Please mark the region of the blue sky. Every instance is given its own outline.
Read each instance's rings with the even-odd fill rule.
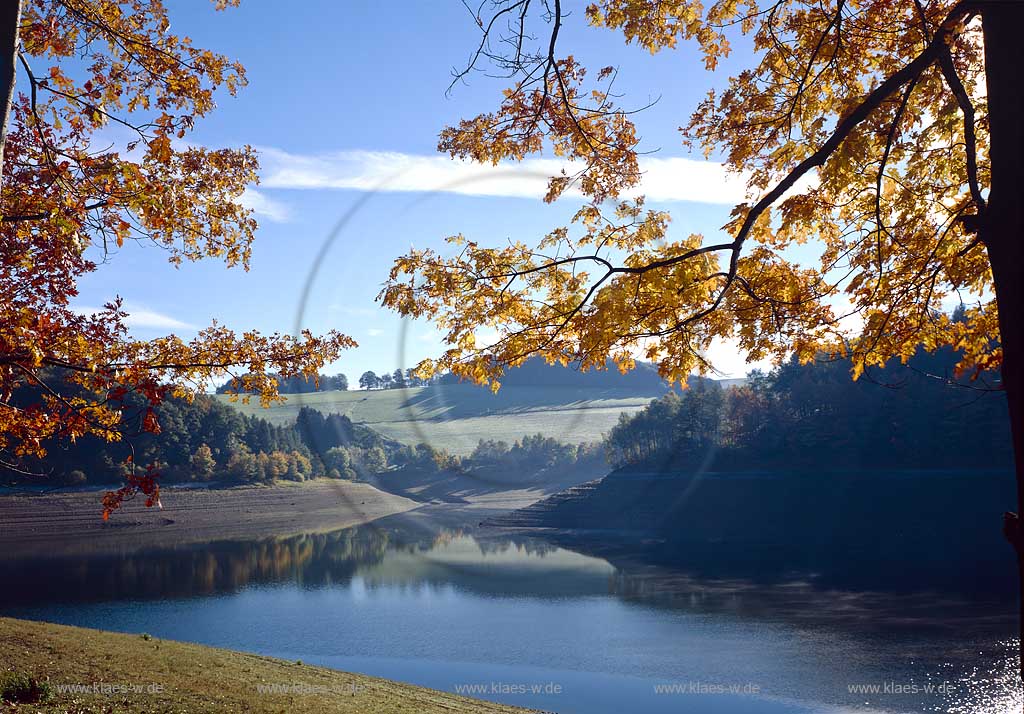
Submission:
[[[171,331],[186,337],[215,318],[234,328],[289,332],[305,326],[316,332],[336,327],[361,343],[328,371],[344,371],[353,383],[366,368],[378,371],[410,366],[442,349],[430,325],[409,324],[373,303],[393,259],[410,247],[439,247],[446,236],[459,232],[484,244],[519,238],[529,242],[567,221],[581,203],[571,196],[549,206],[539,199],[552,157],[501,172],[456,163],[436,153],[437,133],[448,123],[495,107],[503,82],[478,75],[446,96],[453,66],[464,64],[480,33],[459,0],[383,5],[371,2],[306,0],[294,11],[269,0],[243,0],[241,7],[219,13],[198,0],[171,0],[172,31],[239,60],[246,66],[250,83],[235,99],[223,93],[216,111],[200,123],[189,141],[210,146],[253,145],[261,152],[262,184],[247,197],[260,223],[249,273],[210,261],[173,268],[159,249],[129,245],[81,285],[80,306],[97,306],[119,294],[133,316],[135,335],[146,338]],[[639,48],[625,46],[618,34],[586,28],[581,4],[565,22],[563,47],[592,68],[617,64],[623,106],[640,106],[660,97],[659,102],[637,119],[645,150],[658,150],[646,164],[648,204],[673,212],[673,234],[715,233],[742,192],[742,181],[726,180],[719,166],[683,149],[677,130],[710,87],[723,85],[730,71],[750,58],[741,50],[710,75],[690,46],[654,57]],[[726,373],[743,371],[742,358],[726,347],[711,356]],[[344,218],[344,224],[322,261],[315,261],[329,235]],[[308,283],[310,288],[305,310],[301,299]]]

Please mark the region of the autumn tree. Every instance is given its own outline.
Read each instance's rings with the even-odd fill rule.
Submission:
[[[533,355],[599,369],[609,356],[627,370],[639,354],[656,363],[663,377],[677,381],[710,367],[701,355],[718,339],[734,339],[753,359],[839,355],[851,359],[855,379],[868,367],[947,345],[958,350],[961,375],[999,368],[1008,400],[1017,462],[1018,513],[1024,512],[1024,204],[1024,84],[1018,75],[1024,64],[1024,3],[1011,0],[721,0],[598,0],[569,17],[560,1],[498,0],[483,4],[473,22],[482,34],[459,80],[480,69],[510,78],[495,108],[442,130],[438,149],[455,157],[496,164],[547,150],[566,161],[567,170],[549,180],[548,202],[572,192],[585,198],[573,221],[537,239],[487,247],[471,237],[452,236],[450,251],[415,250],[397,260],[380,299],[403,315],[430,319],[446,332],[447,351],[420,366],[421,375],[445,369],[495,386],[502,370]],[[635,195],[643,175],[634,107],[620,106],[623,77],[614,66],[588,71],[563,44],[561,29],[570,20],[611,32],[653,54],[693,42],[711,71],[740,35],[753,49],[748,67],[731,78],[723,91],[711,91],[680,124],[683,144],[719,158],[747,181],[749,200],[735,207],[720,236],[687,235],[670,230],[670,214],[646,208]],[[1018,515],[1009,513],[1003,525],[1024,576],[1024,549]],[[789,249],[799,243],[818,248],[815,261],[793,261]],[[948,316],[950,300],[964,302],[962,320]],[[477,342],[485,327],[499,336],[487,345]]]
[[[195,451],[190,458],[190,465],[194,474],[201,480],[209,480],[212,476],[217,466],[216,460],[214,459],[212,451],[208,445],[203,442]]]
[[[138,431],[159,431],[159,406],[170,395],[189,398],[217,377],[234,376],[234,389],[257,394],[264,404],[278,398],[276,377],[310,376],[354,342],[342,335],[237,333],[215,322],[187,341],[173,335],[143,342],[130,336],[119,299],[94,315],[82,315],[71,307],[79,279],[109,259],[128,242],[160,246],[174,265],[206,258],[222,259],[228,267],[247,268],[256,222],[239,200],[246,187],[257,180],[257,159],[251,147],[211,148],[188,142],[194,123],[215,109],[215,91],[232,95],[245,84],[244,68],[222,55],[193,46],[189,38],[172,34],[166,10],[159,0],[9,0],[0,11],[0,118],[2,175],[0,218],[0,466],[17,472],[28,457],[44,457],[47,443],[90,434],[118,442]],[[134,470],[123,488],[104,498],[104,516],[141,490],[152,504],[159,494],[154,472]],[[144,397],[139,409],[125,405],[130,393]],[[215,0],[219,10],[238,0]]]

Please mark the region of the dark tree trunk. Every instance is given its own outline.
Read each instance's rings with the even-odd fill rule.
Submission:
[[[980,235],[987,249],[992,267],[999,314],[1000,336],[1003,353],[1002,379],[1008,402],[1015,456],[1017,489],[1017,512],[1006,516],[1005,532],[1015,550],[1022,589],[1020,619],[1020,673],[1024,685],[1024,533],[1019,515],[1024,514],[1024,81],[1020,75],[1024,64],[1024,2],[991,2],[983,6],[986,76],[989,109],[991,182],[987,209],[980,226]]]
[[[21,16],[22,0],[3,0],[0,10],[0,110],[2,114],[0,118],[0,178],[2,174],[4,160],[4,150],[13,98],[16,74],[18,43],[18,32]]]

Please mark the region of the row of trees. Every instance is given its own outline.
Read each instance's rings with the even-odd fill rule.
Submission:
[[[933,353],[920,352],[905,365],[897,362],[869,370],[859,382],[849,380],[849,361],[802,364],[792,360],[768,373],[754,372],[744,386],[725,389],[712,380],[694,379],[683,393],[670,393],[631,418],[624,415],[605,440],[608,456],[612,465],[667,469],[763,470],[788,468],[834,470],[890,468],[1012,468],[1013,459],[1005,394],[998,390],[998,379],[958,380],[951,377],[957,358],[950,349]]]
[[[276,382],[278,394],[294,394],[333,391],[347,391],[349,387],[348,377],[342,373],[334,375],[320,374],[315,378],[299,375],[288,376],[276,375],[270,377]],[[244,376],[237,385],[233,380],[229,380],[216,389],[216,393],[223,394],[236,392],[244,383]]]
[[[427,380],[415,375],[413,367],[405,370],[397,369],[390,373],[379,375],[372,371],[367,371],[362,374],[359,381],[360,387],[367,390],[378,389],[400,389],[408,387],[415,387],[426,386],[438,380]]]
[[[503,441],[481,440],[470,456],[462,462],[473,470],[490,470],[531,475],[543,471],[566,470],[581,468],[589,468],[602,473],[607,466],[603,445],[598,443],[584,444],[567,444],[541,434],[526,436],[510,445]]]
[[[392,459],[401,467],[428,473],[455,472],[493,476],[498,474],[503,478],[513,477],[525,481],[543,473],[586,469],[602,476],[607,470],[604,447],[601,443],[581,444],[567,444],[539,433],[534,435],[527,435],[511,444],[504,441],[480,440],[472,453],[467,456],[458,456],[424,443],[399,447],[392,455]]]

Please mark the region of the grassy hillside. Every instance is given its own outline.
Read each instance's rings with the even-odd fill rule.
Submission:
[[[462,697],[382,679],[237,652],[151,638],[147,635],[127,635],[42,623],[0,618],[0,697],[0,709],[5,710],[9,700],[27,702],[11,706],[13,712],[72,712],[79,714],[110,712],[274,712],[413,714],[512,714],[526,710]],[[42,702],[33,702],[41,694],[30,687],[27,678],[46,683],[48,691]]]
[[[599,440],[616,422],[622,412],[633,413],[643,408],[656,395],[640,393],[633,387],[553,386],[505,386],[495,395],[486,389],[466,384],[453,384],[379,391],[339,391],[289,395],[285,403],[263,410],[256,401],[248,405],[236,404],[243,412],[260,416],[278,424],[293,422],[301,406],[309,406],[325,413],[339,413],[397,440],[411,444],[425,442],[458,454],[469,454],[480,439],[513,441],[525,435],[540,433],[566,442],[579,443]]]

